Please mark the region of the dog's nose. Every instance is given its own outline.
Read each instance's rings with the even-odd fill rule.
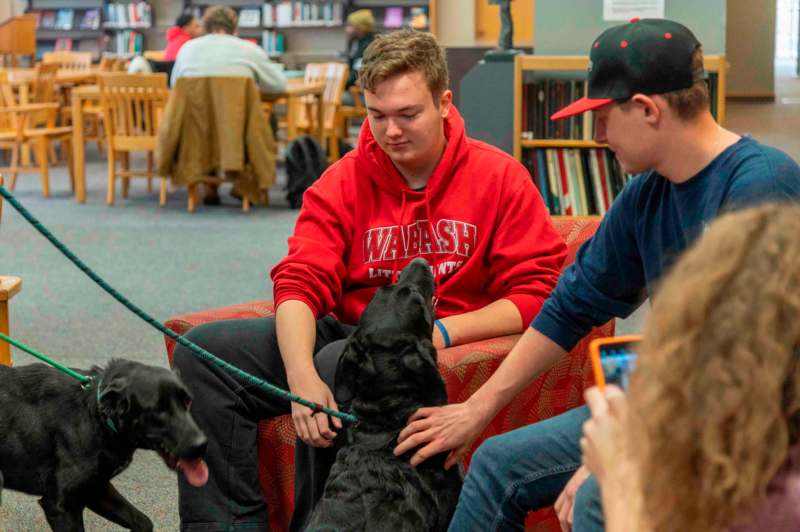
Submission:
[[[181,455],[182,458],[193,459],[202,457],[205,453],[208,441],[207,438],[204,434],[200,433],[195,438],[190,444],[186,445],[185,450]]]

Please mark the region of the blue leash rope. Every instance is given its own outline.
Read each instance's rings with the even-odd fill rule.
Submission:
[[[75,265],[115,299],[128,309],[157,330],[188,349],[201,358],[214,364],[244,381],[255,385],[277,397],[290,401],[296,402],[311,409],[316,413],[322,412],[352,424],[358,423],[357,417],[351,414],[337,411],[305,399],[246,372],[227,362],[217,357],[208,351],[168,328],[150,316],[109,285],[61,242],[24,207],[16,199],[4,186],[0,186],[0,194],[38,231]]]

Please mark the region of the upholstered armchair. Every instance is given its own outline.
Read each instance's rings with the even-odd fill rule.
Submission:
[[[466,460],[467,468],[472,453],[486,438],[557,415],[582,404],[583,391],[592,384],[591,370],[588,354],[588,344],[591,339],[614,335],[614,322],[592,330],[570,353],[553,368],[542,375],[495,417],[475,443]],[[259,423],[259,476],[269,512],[270,527],[274,531],[287,531],[293,508],[293,477],[295,433],[290,415]],[[518,339],[520,335],[510,335],[438,350],[438,365],[446,383],[450,402],[463,402],[495,371]],[[183,335],[193,327],[209,321],[270,316],[274,314],[272,301],[253,301],[246,303],[202,311],[175,317],[167,321],[167,327]],[[554,225],[567,243],[569,252],[564,267],[573,262],[578,248],[593,235],[601,219],[596,217],[554,217]],[[529,515],[526,530],[561,531],[551,509]],[[171,362],[175,342],[166,337],[167,354]]]

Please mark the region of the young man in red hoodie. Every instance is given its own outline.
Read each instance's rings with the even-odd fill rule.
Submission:
[[[175,61],[180,50],[183,45],[190,40],[199,36],[202,34],[202,28],[200,23],[197,18],[190,14],[181,14],[176,18],[175,25],[167,30],[165,35],[167,43],[163,60],[166,61]]]
[[[360,79],[369,113],[356,148],[335,164],[306,192],[287,256],[272,269],[276,318],[215,322],[192,329],[188,337],[210,351],[241,368],[317,403],[336,409],[333,377],[346,339],[377,288],[392,282],[395,275],[415,257],[426,257],[435,274],[437,303],[434,343],[439,348],[522,331],[536,315],[555,284],[566,253],[565,244],[553,228],[541,198],[525,168],[504,152],[466,136],[463,120],[453,105],[444,53],[431,34],[403,31],[378,37],[365,51]],[[295,511],[291,529],[301,530],[320,495],[336,452],[336,430],[342,427],[339,420],[249,389],[226,373],[178,348],[173,362],[195,396],[191,411],[210,439],[206,458],[211,474],[207,485],[196,489],[179,478],[182,530],[233,529],[238,526],[265,529],[267,517],[257,471],[257,420],[291,412],[299,439],[296,452]]]

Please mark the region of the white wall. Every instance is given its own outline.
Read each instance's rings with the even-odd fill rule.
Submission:
[[[0,22],[1,22],[11,17],[24,13],[26,2],[23,0],[0,0]]]

